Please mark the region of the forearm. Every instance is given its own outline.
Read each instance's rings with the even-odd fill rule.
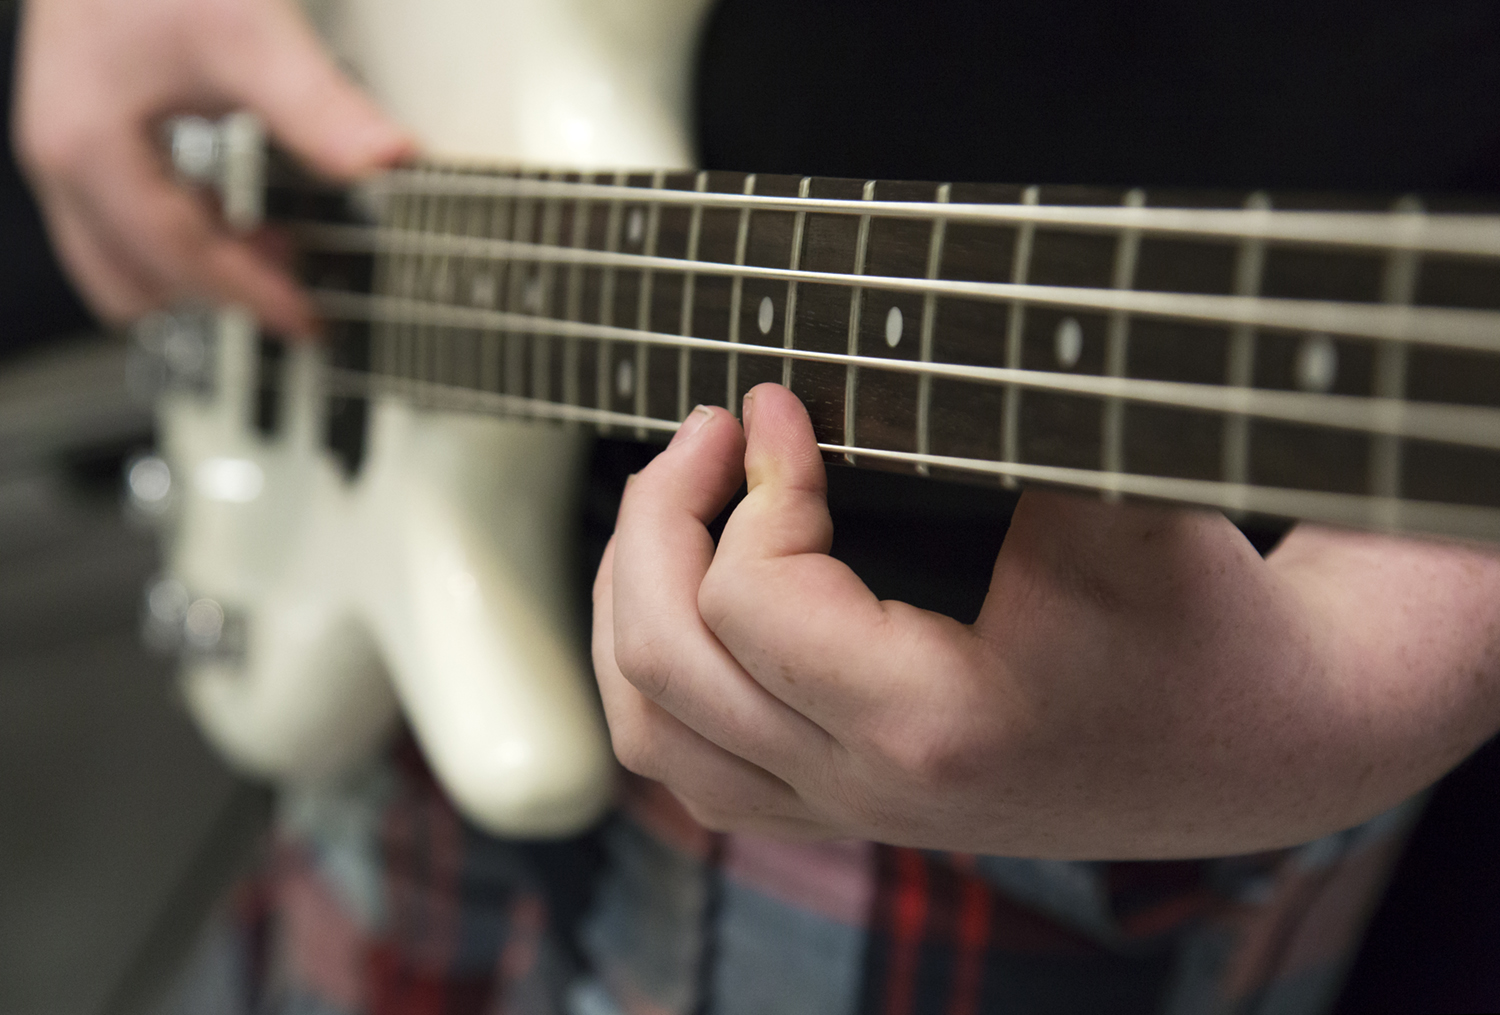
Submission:
[[[1042,720],[1015,742],[1014,765],[1036,789],[1036,805],[1057,804],[1028,828],[999,829],[1014,840],[996,845],[1060,856],[1165,856],[1239,852],[1305,841],[1371,817],[1434,781],[1500,725],[1500,558],[1481,550],[1305,527],[1294,532],[1269,561],[1262,562],[1220,516],[1135,507],[1109,508],[1085,500],[1047,495],[1045,510],[1022,516],[1013,560],[1002,553],[991,595],[998,609],[981,620],[1023,702],[1040,702]]]
[[[1378,812],[1435,781],[1500,728],[1500,553],[1489,547],[1382,536],[1303,525],[1291,533],[1269,560],[1269,567],[1295,591],[1321,647],[1342,723],[1328,735],[1341,741],[1352,771],[1345,773],[1346,804],[1353,820]]]

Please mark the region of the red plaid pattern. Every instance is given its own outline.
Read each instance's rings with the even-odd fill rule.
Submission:
[[[853,842],[810,844],[706,833],[660,786],[630,777],[622,787],[620,811],[604,827],[569,843],[512,843],[484,836],[457,816],[409,741],[395,752],[381,775],[339,805],[364,816],[365,837],[286,821],[261,869],[235,892],[221,919],[235,930],[212,939],[236,951],[240,979],[223,987],[222,1012],[314,1012],[326,1015],[694,1015],[704,1012],[848,1013],[852,1015],[981,1015],[988,1012],[1316,1013],[1327,1009],[1416,810],[1410,805],[1358,829],[1297,849],[1253,856],[1184,862],[1067,864],[928,852]]]

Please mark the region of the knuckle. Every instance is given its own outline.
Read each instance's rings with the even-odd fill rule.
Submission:
[[[665,663],[658,638],[650,632],[637,628],[623,632],[617,632],[615,648],[616,662],[623,676],[644,695],[655,700],[665,694],[671,683],[670,667]]]
[[[715,630],[732,614],[735,603],[734,591],[743,585],[720,560],[709,567],[699,588],[697,600],[700,615],[710,628]]]
[[[652,738],[644,735],[632,724],[620,729],[618,725],[611,732],[611,739],[614,752],[621,766],[634,774],[650,779],[658,779],[661,771],[658,755],[652,744]]]
[[[983,775],[986,764],[995,759],[997,724],[995,701],[971,670],[971,662],[961,653],[948,653],[940,649],[929,654],[935,671],[944,674],[943,679],[925,682],[916,698],[914,687],[899,695],[908,706],[887,710],[872,724],[867,748],[885,769],[916,790],[939,791],[967,786]]]
[[[901,774],[904,780],[920,789],[935,791],[966,783],[974,777],[978,768],[974,751],[958,722],[929,721],[905,722],[879,737],[876,746],[877,753],[887,764]]]
[[[755,605],[768,590],[776,586],[777,576],[775,569],[756,562],[716,555],[700,583],[696,599],[699,615],[710,630],[717,632],[740,622],[754,622],[756,612]]]
[[[730,833],[738,830],[740,825],[739,817],[726,808],[715,804],[688,798],[679,794],[678,798],[695,822],[709,831],[719,833]]]
[[[643,638],[637,626],[631,625],[623,627],[616,625],[614,644],[616,661],[624,675],[633,683],[637,674],[652,667],[655,663],[649,648],[649,642]]]

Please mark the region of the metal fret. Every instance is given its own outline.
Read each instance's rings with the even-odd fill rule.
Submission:
[[[387,250],[384,243],[376,245],[376,249],[390,265],[386,292],[394,296],[405,294],[407,280],[414,270],[412,259],[393,250]],[[409,358],[408,343],[408,326],[398,318],[390,321],[389,373],[393,376],[406,376]],[[413,207],[421,198],[416,195],[407,195],[403,202],[390,208],[391,222],[400,228],[410,229],[414,216]]]
[[[1122,474],[1125,470],[1123,441],[1124,403],[1120,399],[1106,399],[1103,406],[1101,432],[1101,455],[1103,471],[1108,474]],[[1118,310],[1109,316],[1106,337],[1105,372],[1108,377],[1127,377],[1128,346],[1130,319],[1127,313]],[[1118,236],[1112,286],[1115,290],[1131,290],[1134,286],[1134,279],[1140,244],[1139,230],[1126,229]],[[1128,192],[1123,203],[1128,207],[1143,207],[1146,199],[1143,191],[1135,189]],[[1106,499],[1117,499],[1118,493],[1106,490]]]
[[[783,335],[783,349],[793,349],[797,306],[797,281],[793,279],[787,283]],[[797,272],[800,268],[807,213],[798,211],[794,216],[789,263],[789,270]],[[792,360],[788,358],[782,362],[782,386],[790,388],[792,380]],[[799,182],[798,196],[805,199],[809,196],[812,179],[804,176]]]
[[[1022,391],[1019,387],[1010,384],[1003,392],[1001,439],[1001,460],[1007,462],[1020,462],[1019,428]],[[1034,242],[1035,226],[1029,222],[1022,222],[1017,228],[1012,265],[1011,284],[1017,286],[1028,285],[1031,256]],[[1009,308],[1007,324],[1005,364],[1008,369],[1019,369],[1021,365],[1025,320],[1025,304],[1015,300]],[[1039,187],[1029,186],[1023,191],[1021,203],[1027,206],[1037,206],[1039,199]],[[1002,473],[1002,483],[1010,489],[1015,487],[1014,475]]]
[[[858,368],[852,361],[846,368],[844,402],[844,443],[849,446],[856,446],[856,413],[858,390]],[[863,303],[864,288],[856,285],[851,288],[847,340],[847,350],[849,357],[857,356]],[[852,276],[862,276],[865,270],[869,235],[872,219],[871,215],[862,215],[859,220]],[[873,201],[876,181],[866,181],[862,190],[862,201]],[[849,464],[857,464],[854,456],[845,456]]]
[[[738,345],[740,341],[740,322],[743,291],[743,276],[736,272],[731,281],[728,339],[730,345]],[[751,209],[747,206],[740,211],[737,227],[734,267],[742,269],[746,261]],[[732,413],[740,407],[736,399],[738,384],[738,352],[730,351],[727,358],[727,369],[725,405]],[[744,179],[743,195],[753,196],[757,175],[751,174]]]
[[[395,374],[408,379],[415,374],[416,322],[399,320],[395,321]],[[418,255],[393,252],[391,256],[394,264],[394,288],[396,295],[411,296],[416,292],[420,264]],[[425,195],[411,200],[403,210],[403,226],[409,229],[418,228],[427,199]]]
[[[506,393],[513,395],[524,395],[526,378],[524,370],[527,335],[510,332],[505,335],[504,346],[505,351],[504,382]],[[528,292],[536,283],[531,276],[532,267],[526,262],[512,263],[507,287],[505,309],[515,313],[525,306]],[[530,242],[534,231],[536,199],[524,199],[519,202],[512,221],[513,230],[512,241]]]
[[[415,379],[429,382],[438,380],[433,373],[434,349],[440,342],[437,325],[418,326],[414,344],[414,369],[412,375]],[[435,293],[438,268],[441,259],[438,254],[430,252],[423,256],[417,276],[419,282],[421,298],[431,299]],[[439,233],[445,212],[444,195],[435,195],[426,203],[418,229],[425,233]]]
[[[398,372],[403,378],[417,379],[420,356],[421,326],[417,320],[413,319],[401,323],[398,357]],[[420,290],[422,275],[422,261],[419,253],[414,252],[399,258],[398,285],[402,296],[415,299]],[[425,194],[419,201],[415,201],[407,209],[406,224],[409,228],[419,229],[427,215],[429,206],[436,198]]]
[[[1382,527],[1393,529],[1400,527],[1402,452],[1402,438],[1392,435],[1378,435],[1372,439],[1370,450],[1370,493],[1381,499],[1388,513],[1379,520]],[[1413,302],[1420,268],[1420,253],[1408,250],[1398,250],[1388,254],[1382,285],[1381,301],[1393,306],[1408,306]],[[1383,343],[1376,351],[1374,385],[1375,397],[1403,400],[1406,393],[1408,350],[1406,342]],[[1421,201],[1413,197],[1399,199],[1392,210],[1397,213],[1421,215],[1424,210]]]
[[[569,405],[579,405],[581,397],[579,386],[580,351],[578,338],[570,336],[565,340],[563,367],[563,401]],[[565,300],[564,319],[571,322],[580,321],[583,295],[583,264],[575,262],[569,266],[568,285]],[[591,217],[591,207],[585,200],[579,199],[574,204],[570,248],[575,251],[583,248],[586,242],[588,225]],[[582,181],[587,182],[592,180],[592,175],[585,175]]]
[[[371,362],[374,373],[390,376],[397,373],[397,332],[400,325],[390,321],[379,321],[371,324],[372,349]],[[378,295],[395,295],[395,276],[399,269],[395,257],[382,249],[375,250],[372,292]],[[397,195],[382,213],[382,221],[397,228],[406,226],[403,216],[412,198],[407,195]]]
[[[918,454],[927,454],[930,450],[931,376],[924,374],[919,377],[916,445]],[[936,307],[936,295],[928,292],[923,298],[919,358],[924,363],[932,361]],[[935,218],[932,225],[925,277],[929,280],[936,280],[940,274],[947,223],[945,219]],[[938,186],[934,199],[937,204],[948,204],[951,196],[951,183]],[[925,462],[919,462],[916,469],[921,476],[929,474],[929,465]]]
[[[610,343],[602,340],[597,343],[596,408],[605,409],[612,404],[610,366]],[[614,325],[615,269],[607,265],[601,272],[600,300],[598,311],[599,324],[606,327]],[[622,229],[623,205],[619,199],[610,204],[606,228],[606,253],[618,253]],[[627,178],[625,173],[616,173],[614,177],[616,187],[623,187]]]
[[[1249,417],[1243,414],[1229,414],[1224,418],[1222,434],[1222,475],[1225,482],[1236,488],[1243,487],[1249,480]],[[1253,383],[1256,337],[1256,328],[1247,324],[1237,324],[1230,331],[1226,369],[1226,382],[1229,387],[1249,388]],[[1260,296],[1265,262],[1266,243],[1261,238],[1246,238],[1240,242],[1235,262],[1234,295],[1251,298]],[[1261,191],[1246,198],[1245,209],[1253,211],[1269,211],[1271,207],[1270,197]],[[1236,511],[1244,512],[1241,505]]]
[[[484,227],[484,208],[480,198],[467,198],[463,206],[463,218],[462,234],[467,237],[483,236]],[[457,383],[467,386],[475,386],[478,382],[478,365],[476,357],[465,355],[459,365]],[[462,301],[472,304],[478,302],[480,294],[476,276],[472,268],[467,275],[468,291],[459,293],[455,302]],[[483,339],[477,331],[473,337],[476,346]],[[480,266],[484,270],[488,270],[487,266]]]
[[[481,347],[481,385],[485,390],[500,391],[502,382],[501,372],[503,335],[497,333],[487,335]],[[489,231],[491,235],[502,238],[510,234],[515,210],[513,201],[501,198],[493,205]],[[512,266],[508,260],[500,260],[495,266],[495,274],[493,278],[494,291],[497,302],[503,301]]]
[[[690,270],[684,273],[679,331],[682,336],[689,336],[693,332],[696,290],[696,274]],[[688,405],[690,392],[691,360],[691,350],[685,347],[679,350],[678,359],[677,418],[685,419],[689,411]],[[703,209],[701,205],[694,205],[691,211],[685,261],[694,262],[698,259]],[[696,175],[694,188],[697,193],[707,192],[708,172],[700,172]]]
[[[546,398],[550,397],[551,381],[550,352],[551,344],[544,336],[538,334],[532,336],[531,349],[531,392],[534,396]],[[562,203],[560,199],[546,199],[543,204],[540,244],[549,247],[557,247],[561,225]],[[536,307],[527,307],[531,313],[550,314],[556,264],[544,262],[537,269]]]
[[[432,355],[433,379],[443,382],[452,381],[454,335],[451,331],[446,334],[439,333],[434,336]],[[445,255],[438,258],[432,281],[434,296],[441,302],[453,301],[457,287],[456,266],[452,257]],[[457,233],[461,197],[450,196],[441,208],[439,232],[444,235]]]
[[[648,377],[650,345],[646,343],[638,343],[635,352],[634,387],[634,399],[635,415],[646,416],[649,391]],[[637,330],[650,331],[654,276],[653,270],[645,268],[641,273],[637,304]],[[661,204],[652,203],[649,207],[645,229],[643,253],[646,257],[656,257],[660,225]],[[665,181],[665,172],[658,171],[652,175],[651,189],[660,191]],[[637,430],[636,439],[644,440],[647,435],[645,430]]]

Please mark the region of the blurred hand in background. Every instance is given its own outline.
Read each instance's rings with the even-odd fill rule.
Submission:
[[[166,117],[189,113],[213,116],[244,108],[260,116],[272,137],[316,172],[338,180],[352,180],[410,156],[414,142],[339,71],[293,0],[28,0],[24,7],[18,48],[13,125],[16,153],[37,194],[60,257],[96,314],[115,324],[184,297],[245,305],[269,328],[291,334],[307,333],[315,321],[310,303],[274,255],[275,246],[265,234],[237,235],[223,222],[213,196],[174,179],[161,128]]]

